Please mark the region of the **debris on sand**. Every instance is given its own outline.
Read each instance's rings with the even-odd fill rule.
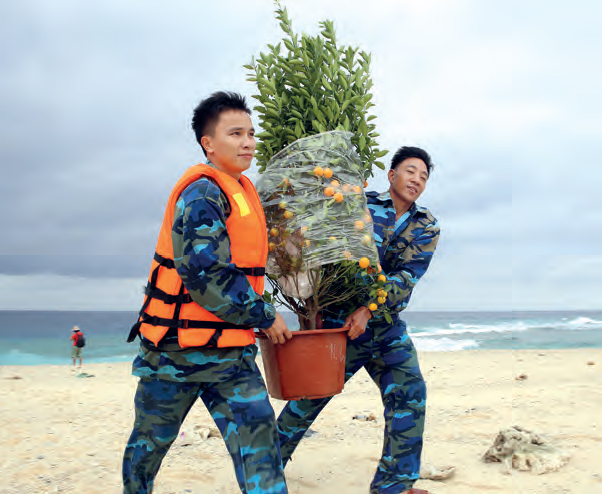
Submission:
[[[434,465],[426,464],[422,464],[420,468],[420,479],[439,481],[445,480],[453,476],[455,472],[455,466],[434,467]]]
[[[353,420],[364,421],[376,421],[377,419],[375,414],[374,413],[370,413],[369,415],[358,414],[353,416],[352,418]]]
[[[522,471],[531,471],[536,474],[541,474],[556,471],[568,463],[571,456],[569,453],[560,450],[553,446],[538,434],[516,426],[499,432],[493,444],[482,457],[485,462],[502,462],[506,468],[506,473],[510,473],[511,469],[516,469]]]

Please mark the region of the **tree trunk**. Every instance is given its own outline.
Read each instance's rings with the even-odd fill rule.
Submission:
[[[307,317],[299,316],[300,330],[316,330],[316,321],[318,313],[318,307],[314,302],[313,298],[305,299],[305,308],[307,311]]]

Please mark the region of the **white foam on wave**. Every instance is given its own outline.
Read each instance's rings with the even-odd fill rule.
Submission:
[[[457,323],[450,323],[448,326],[449,329],[443,329],[427,328],[422,332],[412,334],[423,336],[434,336],[470,334],[497,333],[501,333],[517,331],[525,331],[532,328],[530,326],[522,322],[516,323],[486,325],[476,325]]]
[[[568,330],[585,330],[602,329],[602,321],[598,321],[587,317],[579,317],[562,325]]]
[[[449,338],[439,338],[435,339],[429,338],[414,338],[418,335],[413,335],[412,339],[416,348],[422,351],[458,351],[471,348],[478,348],[478,344],[474,339],[457,340],[453,340]]]
[[[412,336],[420,336],[424,337],[433,336],[449,336],[467,334],[501,333],[514,332],[522,332],[535,329],[543,329],[575,331],[576,330],[595,330],[602,329],[602,321],[600,321],[586,317],[578,317],[568,322],[566,318],[561,321],[539,321],[535,320],[527,321],[506,321],[495,324],[479,324],[449,323],[446,328],[439,328],[427,327],[417,332],[415,327],[410,329]]]

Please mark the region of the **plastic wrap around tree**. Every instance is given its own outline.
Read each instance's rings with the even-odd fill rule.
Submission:
[[[364,183],[362,166],[351,142],[352,132],[332,131],[300,139],[278,153],[271,159],[257,183],[257,188],[264,207],[269,233],[269,257],[266,271],[279,277],[299,273],[308,273],[314,268],[342,261],[378,258],[374,243],[371,219],[363,190]]]

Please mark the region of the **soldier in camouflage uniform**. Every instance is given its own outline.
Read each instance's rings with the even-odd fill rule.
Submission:
[[[153,482],[165,455],[178,434],[181,425],[197,398],[201,398],[219,429],[234,463],[236,477],[242,492],[250,494],[285,494],[287,489],[284,477],[274,413],[268,398],[264,382],[255,362],[257,347],[253,345],[218,348],[205,347],[181,348],[178,342],[177,330],[170,329],[157,346],[142,336],[140,351],[133,364],[133,375],[140,377],[135,397],[135,424],[123,458],[124,492],[128,494],[144,494],[152,492]],[[282,343],[292,336],[281,316],[254,291],[244,273],[231,263],[230,243],[226,221],[231,212],[230,203],[215,181],[207,177],[202,177],[187,187],[178,199],[173,222],[172,237],[175,267],[193,301],[228,323],[260,328],[276,343]],[[210,165],[236,178],[250,166],[255,147],[254,132],[244,98],[236,94],[219,92],[204,100],[195,111],[193,127]]]
[[[425,188],[432,166],[430,156],[422,149],[402,146],[393,157],[388,176],[390,183],[389,191],[384,193],[368,192],[367,199],[374,225],[374,234],[383,271],[389,283],[394,283],[398,289],[389,293],[386,304],[392,323],[388,323],[383,316],[374,316],[365,304],[369,301],[356,300],[342,305],[328,307],[323,313],[324,328],[349,327],[346,360],[346,381],[363,367],[379,387],[384,406],[385,434],[382,456],[370,489],[371,493],[390,494],[427,492],[419,489],[410,489],[419,477],[420,462],[425,414],[426,386],[419,367],[416,351],[404,323],[397,315],[408,305],[413,288],[427,270],[438,242],[439,228],[437,221],[428,210],[414,204]],[[293,401],[287,404],[278,419],[278,426],[283,462],[287,463],[304,434],[331,398]]]

